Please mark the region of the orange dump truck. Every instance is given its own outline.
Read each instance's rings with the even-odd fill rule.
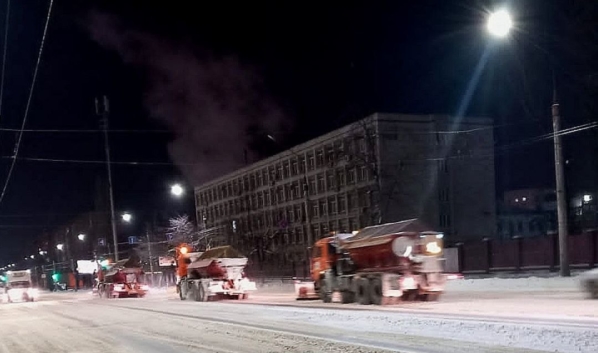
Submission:
[[[442,233],[431,231],[416,219],[368,227],[354,234],[339,234],[318,240],[314,245],[311,261],[311,282],[295,282],[296,299],[320,298],[325,302],[359,303],[364,304],[389,304],[404,300],[437,300],[443,290],[446,279],[443,273],[442,258]]]

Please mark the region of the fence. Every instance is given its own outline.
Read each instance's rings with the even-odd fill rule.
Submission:
[[[487,273],[501,271],[518,271],[547,269],[555,272],[559,266],[559,258],[558,237],[557,233],[542,237],[530,238],[517,238],[506,240],[498,240],[486,239],[479,241],[470,241],[457,244],[455,248],[447,249],[447,263],[457,264],[456,271],[463,273]],[[570,266],[576,268],[590,268],[598,266],[598,230],[592,230],[575,235],[570,235],[567,240]],[[452,272],[454,265],[446,271]]]

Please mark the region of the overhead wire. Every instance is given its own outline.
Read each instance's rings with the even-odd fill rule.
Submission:
[[[8,186],[12,176],[17,159],[22,139],[23,134],[29,113],[33,94],[39,70],[40,63],[47,34],[49,23],[51,17],[54,0],[50,0],[49,6],[39,50],[31,84],[27,101],[24,115],[21,126],[14,149],[14,154],[0,197],[0,204],[2,203]]]
[[[547,140],[552,139],[556,136],[562,136],[591,129],[598,128],[598,121],[575,126],[561,130],[557,133],[549,133],[536,136],[526,139],[503,145],[483,148],[477,150],[491,150],[497,151],[486,156],[501,154],[497,152],[504,152],[520,147]],[[18,157],[18,159],[27,161],[48,162],[64,163],[87,164],[104,164],[107,162],[103,160],[60,159],[56,158],[30,157]],[[125,165],[168,166],[175,165],[171,162],[151,162],[129,161],[111,161],[110,163],[114,165]],[[450,155],[446,157],[428,158],[409,160],[414,162],[419,161],[437,161],[456,158],[462,158],[462,155]],[[193,166],[203,165],[203,163],[176,163],[176,165]],[[9,156],[0,156],[3,159],[10,159],[15,157]]]
[[[32,133],[103,133],[103,130],[97,129],[29,129],[7,128],[0,128],[0,131],[9,132],[20,132],[20,131]],[[115,130],[108,130],[108,133],[172,133],[168,130],[155,130],[133,129],[119,129]]]

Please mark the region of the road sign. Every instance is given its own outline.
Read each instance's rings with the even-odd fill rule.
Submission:
[[[105,238],[99,238],[98,241],[98,245],[101,246],[105,246],[106,244]]]
[[[135,236],[129,236],[128,239],[128,243],[131,244],[136,244],[137,242],[137,237]]]

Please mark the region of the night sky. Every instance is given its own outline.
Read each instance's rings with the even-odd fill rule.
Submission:
[[[111,129],[128,131],[110,133],[114,162],[144,162],[136,165],[120,164],[113,165],[116,209],[143,215],[154,209],[189,210],[193,200],[177,201],[168,196],[168,186],[174,182],[197,184],[243,165],[245,149],[251,162],[378,111],[424,114],[487,116],[495,119],[496,128],[497,150],[497,194],[509,189],[525,187],[550,187],[554,184],[553,155],[550,139],[528,144],[528,139],[551,132],[552,78],[550,60],[553,64],[565,128],[596,120],[598,76],[597,40],[598,6],[593,1],[545,0],[503,2],[491,1],[467,1],[243,2],[205,3],[201,2],[93,1],[55,0],[26,129],[97,130],[99,126],[94,104],[95,97],[106,94],[111,100]],[[102,135],[98,132],[24,132],[16,166],[0,208],[0,266],[33,250],[31,243],[43,230],[62,226],[66,220],[93,208],[95,180],[106,176]],[[48,8],[49,0],[12,1],[10,10],[6,67],[0,129],[20,129]],[[596,182],[586,169],[596,160],[596,130],[566,136],[565,149],[574,183]],[[515,18],[517,28],[508,41],[500,42],[486,34],[484,21],[489,11],[507,3]],[[2,130],[0,134],[0,183],[5,183],[18,132]],[[481,60],[485,65],[469,100],[463,100],[474,70]],[[3,46],[6,0],[0,3],[1,38]],[[29,160],[25,158],[88,161],[92,163]],[[265,138],[269,134],[277,137],[278,145]]]

